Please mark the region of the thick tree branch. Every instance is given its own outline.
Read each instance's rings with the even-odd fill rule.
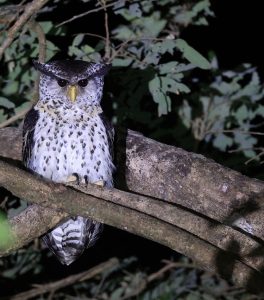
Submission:
[[[95,220],[130,232],[155,241],[194,259],[200,266],[211,271],[220,273],[224,278],[231,278],[236,283],[258,291],[263,289],[261,283],[264,279],[264,275],[255,271],[236,259],[213,245],[209,244],[187,232],[184,231],[177,227],[143,213],[82,193],[78,192],[71,188],[58,184],[51,183],[41,180],[35,176],[18,168],[0,161],[0,184],[18,197],[25,199],[30,199],[31,202],[36,203],[44,207],[49,207],[53,209],[65,211],[71,215],[78,215],[91,218]]]
[[[64,209],[71,214],[84,215],[157,241],[196,260],[201,266],[217,272],[226,277],[231,276],[238,283],[256,288],[256,283],[262,275],[255,273],[249,266],[262,272],[263,265],[263,250],[260,243],[227,226],[217,223],[177,206],[140,196],[134,197],[133,195],[119,191],[112,191],[90,186],[88,192],[89,196],[64,187],[57,188],[52,192],[50,184],[45,183],[44,187],[39,185],[41,181],[28,174],[16,173],[22,170],[17,170],[10,176],[10,165],[6,171],[6,178],[3,177],[3,167],[0,175],[2,184],[18,196],[40,203],[33,194],[41,191],[44,197],[41,205],[46,205],[56,209]],[[203,196],[219,198],[219,194],[229,195],[226,189],[220,188],[215,195],[210,189],[210,184],[219,186],[219,181],[213,182],[210,178],[215,175],[213,170],[207,179],[208,185],[198,188],[196,181],[201,180],[198,173],[205,172],[204,167],[208,168],[212,164],[215,171],[218,167],[218,179],[224,176],[226,187],[230,184],[230,178],[235,182],[242,179],[248,188],[246,194],[241,188],[239,192],[251,196],[247,200],[258,204],[261,202],[254,196],[257,194],[261,195],[263,188],[262,182],[246,178],[238,173],[222,167],[200,156],[169,146],[160,144],[130,131],[128,136],[119,138],[118,143],[118,161],[120,174],[126,175],[126,182],[130,189],[136,191],[145,187],[144,193],[171,201],[167,192],[172,189],[170,179],[174,179],[173,185],[180,190],[185,189],[186,195],[175,192],[175,196],[174,201],[188,207],[192,205],[193,210],[203,209],[205,216],[207,212],[206,206],[196,205],[197,198]],[[19,148],[19,133],[11,129],[7,129],[0,131],[0,140],[2,147],[0,154],[9,157],[19,158],[18,153],[4,150],[8,136],[9,142]],[[220,250],[219,248],[236,254],[237,259],[230,259],[230,255]],[[29,185],[31,191],[21,191],[21,183]],[[252,229],[261,228],[262,224],[260,222],[251,224]],[[220,220],[224,216],[217,211],[213,216]],[[10,139],[12,130],[16,133],[16,141]],[[79,199],[74,202],[75,208],[73,208],[71,199]],[[98,198],[104,198],[108,202],[98,201]],[[124,158],[126,158],[126,165],[130,167],[125,170]],[[226,201],[225,205],[232,209],[230,203]],[[119,150],[126,145],[126,157],[124,150]],[[189,176],[195,174],[193,182]],[[191,191],[195,186],[197,193]],[[197,197],[188,199],[189,195]],[[186,173],[186,168],[192,171]],[[186,178],[180,182],[179,178]],[[262,210],[256,212],[261,215]],[[188,157],[189,164],[185,163]],[[226,266],[223,262],[228,260]],[[190,169],[190,163],[194,170]],[[149,168],[147,173],[145,168]],[[176,181],[174,176],[178,176]],[[252,212],[248,215],[252,217]]]

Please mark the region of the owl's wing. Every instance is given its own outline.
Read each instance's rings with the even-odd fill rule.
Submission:
[[[26,114],[24,121],[23,130],[23,139],[22,156],[23,162],[25,166],[28,166],[29,162],[30,162],[32,150],[35,142],[34,139],[34,133],[35,127],[39,117],[39,113],[33,108]]]
[[[114,157],[114,128],[110,122],[103,113],[99,115],[104,125],[106,132],[109,146],[111,157],[112,155],[112,160]]]

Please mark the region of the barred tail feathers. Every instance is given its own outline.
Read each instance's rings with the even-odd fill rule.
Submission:
[[[69,265],[77,259],[83,252],[87,248],[92,246],[98,239],[103,228],[102,224],[92,220],[78,216],[79,217],[71,218],[62,224],[61,224],[47,234],[42,238],[45,243],[56,256],[62,264]]]

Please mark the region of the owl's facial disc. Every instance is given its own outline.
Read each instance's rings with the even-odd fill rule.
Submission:
[[[75,102],[77,97],[77,89],[76,85],[69,85],[67,89],[67,94],[69,98],[72,102]]]

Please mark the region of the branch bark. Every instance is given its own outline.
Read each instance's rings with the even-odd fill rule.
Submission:
[[[35,177],[9,165],[1,164],[0,179],[1,184],[18,196],[44,206],[67,211],[71,214],[88,216],[94,219],[154,240],[192,258],[204,268],[220,273],[224,277],[231,277],[237,283],[257,290],[262,288],[260,283],[263,278],[262,274],[253,270],[263,271],[263,252],[262,241],[246,235],[227,226],[211,220],[224,220],[228,217],[230,212],[237,212],[232,202],[234,194],[240,193],[248,199],[243,198],[242,205],[249,201],[260,206],[263,189],[263,183],[259,181],[245,177],[238,173],[223,167],[199,155],[188,153],[180,149],[155,142],[133,132],[129,132],[127,136],[122,135],[118,137],[117,157],[120,179],[126,179],[127,187],[134,191],[143,193],[172,202],[174,201],[174,205],[159,200],[114,190],[101,189],[91,185],[81,193],[69,188],[48,183],[44,183]],[[0,130],[0,140],[1,144],[0,155],[20,159],[18,151],[21,145],[20,133],[15,129],[8,128]],[[208,198],[217,200],[210,205],[219,205],[225,203],[224,212],[213,211],[208,202]],[[262,215],[262,208],[244,215],[244,220],[255,220],[257,214]],[[258,233],[263,225],[259,222],[250,224],[252,229]],[[240,187],[242,182],[247,185],[247,189],[236,190],[236,186]],[[207,178],[199,177],[207,171]],[[18,150],[8,152],[5,148]],[[182,207],[175,206],[175,203],[181,204]],[[205,181],[207,185],[199,186]],[[99,202],[99,198],[106,199]],[[75,199],[73,208],[72,199]],[[201,202],[204,197],[205,204]]]

